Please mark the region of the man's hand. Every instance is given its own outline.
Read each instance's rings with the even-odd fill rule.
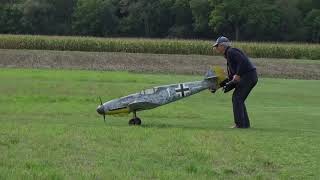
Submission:
[[[230,81],[227,83],[226,84],[223,88],[224,93],[226,93],[230,91],[236,87],[236,85],[238,82],[231,80],[233,81]]]
[[[232,81],[234,81],[239,82],[240,80],[240,76],[238,75],[234,75]]]
[[[228,81],[229,83],[229,79],[227,77],[226,79],[219,83],[219,87],[224,87],[225,86]]]

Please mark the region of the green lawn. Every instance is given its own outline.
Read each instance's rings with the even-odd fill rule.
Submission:
[[[232,125],[231,93],[225,94],[219,91],[215,94],[206,91],[188,98],[148,111],[138,113],[144,124],[140,127],[128,127],[128,120],[132,117],[108,117],[105,125],[102,117],[96,113],[96,108],[99,103],[98,96],[101,96],[104,101],[123,96],[154,86],[203,79],[199,76],[135,74],[123,72],[72,71],[62,70],[42,70],[0,69],[0,179],[249,179],[318,179],[320,166],[320,93],[320,81],[269,79],[260,79],[257,86],[247,101],[247,107],[249,111],[253,128],[245,130],[227,128]]]

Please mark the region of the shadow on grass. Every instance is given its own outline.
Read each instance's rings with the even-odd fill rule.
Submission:
[[[200,125],[202,124],[197,125],[191,124],[193,125],[183,124],[177,124],[151,123],[153,124],[148,123],[150,124],[142,124],[141,127],[143,128],[147,128],[168,129],[173,129],[177,128],[178,129],[199,130],[204,130],[223,131],[228,132],[233,131],[254,132],[262,133],[283,134],[293,133],[295,134],[304,133],[319,134],[320,132],[320,131],[316,130],[305,129],[285,128],[275,128],[269,127],[265,128],[261,127],[253,127],[246,129],[240,129],[238,128],[234,129],[227,126],[223,126],[219,125],[215,126],[214,124],[208,126],[208,124]]]
[[[183,124],[182,122],[180,123],[166,123],[158,121],[156,122],[149,122],[145,121],[147,122],[142,122],[142,126],[131,126],[134,127],[146,128],[167,129],[178,129],[199,130],[203,130],[224,131],[239,131],[248,132],[269,133],[276,133],[280,134],[285,133],[283,134],[290,133],[306,133],[319,134],[320,130],[314,129],[308,129],[281,127],[274,127],[270,126],[266,127],[258,126],[252,126],[251,128],[247,129],[233,129],[229,127],[232,125],[217,123],[219,124],[213,123],[212,124],[199,122],[191,123],[190,122]],[[105,124],[108,126],[119,127],[129,127],[128,123],[123,121],[113,121]]]
[[[253,127],[255,128],[250,128],[252,131],[261,132],[279,133],[315,133],[319,134],[320,132],[320,130],[305,129],[289,128],[282,128],[276,127],[278,128],[269,127],[263,128],[265,127]]]
[[[208,126],[208,124],[173,124],[155,123],[150,124],[150,123],[146,124],[142,124],[141,127],[146,128],[150,128],[167,129],[176,129],[174,128],[180,129],[197,130],[211,130],[218,131],[225,130],[229,130],[229,128],[225,127],[226,128],[219,126],[214,126],[214,124]]]
[[[106,126],[119,127],[130,127],[135,128],[135,127],[140,128],[144,128],[167,129],[180,129],[201,130],[223,130],[223,128],[219,126],[209,125],[208,127],[208,124],[176,124],[164,123],[158,122],[160,123],[154,122],[145,122],[147,123],[141,122],[143,123],[139,126],[130,125],[126,122],[121,122],[117,121],[119,122],[108,122],[105,124]],[[225,129],[227,129],[226,127]]]

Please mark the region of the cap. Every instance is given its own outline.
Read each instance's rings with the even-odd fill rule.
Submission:
[[[213,45],[213,47],[217,47],[219,44],[226,42],[230,42],[229,39],[223,36],[220,36]]]

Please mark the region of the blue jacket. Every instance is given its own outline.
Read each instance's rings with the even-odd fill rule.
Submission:
[[[245,54],[240,50],[236,48],[228,47],[227,48],[224,53],[226,60],[227,58],[228,74],[229,78],[233,79],[232,78],[233,75],[239,75],[240,77],[248,72],[255,70],[256,68]]]

